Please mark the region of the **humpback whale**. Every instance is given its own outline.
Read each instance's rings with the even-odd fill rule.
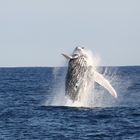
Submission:
[[[104,78],[102,74],[98,73],[94,67],[91,63],[91,61],[86,49],[82,47],[76,47],[73,52],[72,55],[68,55],[63,53],[62,55],[69,61],[68,63],[68,67],[66,76],[65,81],[65,95],[69,97],[73,102],[79,100],[83,96],[79,96],[84,93],[85,94],[83,90],[88,88],[87,87],[92,84],[91,83],[95,81],[96,82],[102,86],[106,89],[107,89],[110,94],[116,98],[117,98],[117,94],[115,90],[111,85],[108,80]]]

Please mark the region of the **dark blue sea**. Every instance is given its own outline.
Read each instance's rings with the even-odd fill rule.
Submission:
[[[55,95],[59,93],[59,89],[64,83],[64,79],[66,72],[67,68],[49,68],[45,67],[29,68],[0,68],[0,140],[140,140],[140,66],[131,67],[105,67],[99,68],[99,71],[105,75],[111,82],[113,86],[116,90],[118,94],[118,98],[116,100],[107,93],[100,93],[105,95],[108,97],[104,98],[98,99],[97,106],[91,108],[85,107],[75,107],[46,105],[46,102],[51,100]],[[97,84],[95,88],[101,88]],[[102,89],[99,91],[102,92]]]

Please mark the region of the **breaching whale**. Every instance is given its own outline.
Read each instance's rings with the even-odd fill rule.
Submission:
[[[73,52],[72,55],[62,54],[65,58],[69,60],[68,64],[68,68],[65,80],[65,95],[69,97],[73,102],[79,100],[80,96],[81,98],[80,94],[82,94],[84,88],[89,87],[87,86],[91,84],[90,83],[94,81],[101,85],[102,86],[109,91],[110,94],[116,98],[117,98],[117,94],[115,90],[111,85],[108,80],[104,78],[101,74],[97,72],[93,65],[90,63],[90,59],[88,54],[87,53],[86,49],[82,47],[76,47]]]

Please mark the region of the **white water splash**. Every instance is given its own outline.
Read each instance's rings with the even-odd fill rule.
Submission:
[[[108,99],[108,95],[105,92],[104,94],[104,90],[100,89],[95,89],[94,82],[94,78],[93,76],[93,80],[89,82],[88,80],[87,82],[87,78],[83,78],[84,80],[84,85],[80,87],[80,93],[77,101],[74,101],[74,102],[66,96],[65,95],[65,76],[66,75],[62,76],[58,83],[60,84],[55,86],[59,86],[58,87],[53,89],[56,90],[53,93],[54,96],[52,97],[51,102],[49,99],[45,104],[45,105],[50,106],[63,106],[80,107],[97,107],[112,106],[113,102],[111,101],[114,101],[113,97],[109,97]],[[99,61],[100,59],[98,55],[93,55],[91,51],[87,50],[85,52],[88,56],[88,65],[90,65],[95,69],[93,70],[97,70],[97,68],[99,65]],[[53,72],[55,72],[54,74],[55,78],[59,72],[60,69],[58,69]],[[104,101],[106,100],[107,102]],[[107,97],[105,96],[107,95]],[[109,103],[111,104],[108,104]]]

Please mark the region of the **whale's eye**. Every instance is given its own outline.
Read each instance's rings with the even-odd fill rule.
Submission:
[[[84,49],[84,47],[81,48]]]

